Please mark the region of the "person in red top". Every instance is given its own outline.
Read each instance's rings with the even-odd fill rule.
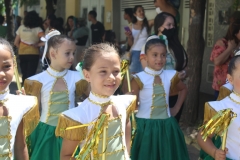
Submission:
[[[214,95],[216,99],[217,99],[219,92],[220,87],[225,84],[226,81],[228,64],[231,59],[234,55],[234,50],[238,49],[240,45],[240,20],[237,20],[230,24],[227,33],[225,37],[218,40],[214,46],[212,51],[211,53],[210,60],[214,63],[213,82],[212,87],[215,91]]]

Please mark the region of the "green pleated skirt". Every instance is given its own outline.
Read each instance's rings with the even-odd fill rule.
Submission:
[[[185,141],[184,136],[175,118],[171,117],[166,119],[145,119],[136,117],[137,127],[135,136],[133,142],[131,152],[131,159],[134,160],[189,160],[189,157]]]
[[[202,150],[200,150],[200,158],[203,160],[214,160],[214,158],[213,158],[205,152]],[[212,140],[213,144],[218,148],[220,148],[222,143],[221,140],[221,139],[218,135],[217,137],[213,137]],[[230,160],[232,159],[226,158],[226,160]]]
[[[60,160],[60,154],[62,143],[62,138],[58,137],[55,136],[55,131],[56,127],[55,126],[51,126],[41,122],[40,121],[38,125],[36,128],[33,132],[28,138],[27,141],[29,152],[30,160]]]

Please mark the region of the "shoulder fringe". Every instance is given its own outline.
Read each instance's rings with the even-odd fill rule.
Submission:
[[[40,93],[41,93],[42,83],[38,82],[38,81],[26,79],[24,82],[24,89],[27,95],[32,95],[38,97],[39,97]]]
[[[62,138],[74,141],[80,141],[80,142],[84,140],[85,139],[87,134],[88,129],[87,125],[86,127],[77,127],[73,129],[67,130],[66,129],[70,127],[82,125],[82,123],[75,121],[68,117],[63,115],[60,115],[59,118],[57,127],[55,131],[55,135],[58,136],[62,137]]]
[[[37,98],[35,96],[35,103],[33,107],[23,116],[23,125],[24,133],[25,137],[28,137],[34,130],[38,124],[40,117],[39,109],[38,104]]]
[[[135,80],[137,84],[138,85],[140,90],[144,89],[143,88],[143,84],[138,76],[136,75],[137,76],[132,79]]]

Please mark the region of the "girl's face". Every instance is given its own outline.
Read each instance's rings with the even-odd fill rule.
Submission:
[[[55,63],[60,70],[68,69],[72,66],[74,59],[74,54],[76,50],[76,46],[73,42],[66,39],[65,38],[64,42],[59,45],[56,49],[52,48],[50,50],[50,55],[51,63]]]
[[[240,61],[239,59],[235,61],[235,65],[236,67],[232,74],[233,75],[227,74],[228,81],[233,85],[234,90],[238,93],[240,93]]]
[[[146,59],[148,66],[149,67],[157,71],[161,70],[165,65],[166,61],[166,49],[163,45],[159,44],[155,44],[151,46],[150,47],[147,51],[146,58]]]
[[[135,17],[138,17],[144,19],[145,17],[145,13],[143,8],[142,7],[138,7],[135,13],[134,14]]]
[[[95,61],[91,67],[89,71],[85,70],[83,70],[84,74],[85,77],[88,82],[90,82],[92,92],[96,93],[100,95],[109,96],[113,95],[116,90],[119,86],[121,81],[120,66],[120,60],[116,53],[105,53],[107,54],[101,53],[95,53]]]
[[[160,33],[161,32],[165,29],[170,29],[175,28],[175,26],[174,19],[172,17],[168,16],[168,18],[167,16],[163,24],[159,29]]]
[[[0,91],[4,90],[8,87],[12,80],[14,74],[14,70],[13,59],[11,54],[6,48],[4,45],[0,45]]]
[[[67,23],[68,23],[69,26],[72,27],[74,26],[74,22],[73,19],[69,18]]]

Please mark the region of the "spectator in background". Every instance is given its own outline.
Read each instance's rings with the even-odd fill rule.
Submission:
[[[92,44],[100,43],[103,42],[103,37],[105,33],[105,29],[103,24],[100,22],[96,20],[97,15],[96,11],[93,10],[89,12],[88,15],[88,21],[91,21],[92,25],[91,24],[92,40]]]
[[[89,36],[89,29],[90,28],[86,27],[86,20],[83,18],[79,18],[77,21],[77,27],[76,29],[72,28],[72,29],[69,34],[70,34],[70,37],[74,39],[76,42],[76,53],[74,55],[74,64],[73,68],[75,68],[76,65],[81,61],[82,61],[83,55],[83,50],[87,49],[86,48],[86,44]]]
[[[45,35],[48,34],[49,30],[51,30],[52,29],[50,23],[51,25],[51,21],[53,21],[57,18],[56,17],[54,14],[50,14],[49,16],[48,14],[47,21],[46,20],[48,27],[45,31]]]
[[[24,18],[24,24],[19,27],[16,33],[17,35],[15,39],[14,44],[18,49],[18,51],[20,62],[20,66],[22,73],[22,81],[24,84],[24,80],[29,77],[34,75],[36,72],[38,66],[39,58],[39,48],[35,46],[40,40],[41,37],[45,35],[43,31],[40,27],[39,21],[40,19],[38,15],[35,11],[30,11]]]
[[[0,37],[5,38],[6,38],[7,32],[7,26],[4,26],[4,22],[5,20],[4,16],[0,15]]]
[[[59,17],[59,18],[54,19],[50,21],[50,27],[51,29],[55,29],[58,30],[62,35],[64,32],[63,23],[63,19]]]
[[[227,32],[226,36],[218,40],[217,41],[214,46],[211,54],[210,59],[213,63],[214,64],[213,79],[212,87],[214,90],[215,99],[217,99],[219,92],[220,87],[226,83],[227,74],[227,70],[229,62],[234,55],[234,50],[238,49],[240,45],[240,21],[238,18],[236,21],[230,24]]]
[[[65,33],[68,37],[70,35],[70,31],[74,28],[74,21],[75,17],[73,16],[69,16],[67,19],[65,31]]]
[[[128,24],[131,24],[132,23],[133,15],[133,9],[131,8],[125,8],[124,11],[124,20],[128,21]]]
[[[24,18],[28,13],[28,11],[26,9],[24,12]]]
[[[126,20],[127,21],[129,26],[131,25],[133,17],[133,9],[131,8],[125,8],[124,11],[124,16],[123,14],[124,20]],[[125,51],[129,51],[130,47],[127,43],[128,41],[127,37],[125,41],[122,41],[118,44],[122,44],[121,48],[121,52],[124,53]]]
[[[161,13],[162,12],[166,12],[172,14],[176,19],[177,25],[177,29],[179,28],[180,22],[180,15],[177,8],[180,6],[176,5],[173,4],[179,4],[179,1],[178,3],[174,3],[170,0],[154,0],[154,6],[155,4],[157,14]]]
[[[130,58],[131,62],[130,67],[130,71],[132,74],[140,72],[143,70],[140,60],[140,53],[143,45],[145,44],[150,32],[150,29],[153,24],[152,24],[146,19],[144,8],[140,5],[136,5],[133,10],[134,13],[133,22],[129,29],[132,31],[126,31],[125,33],[128,38],[128,45],[131,46],[131,53]]]

